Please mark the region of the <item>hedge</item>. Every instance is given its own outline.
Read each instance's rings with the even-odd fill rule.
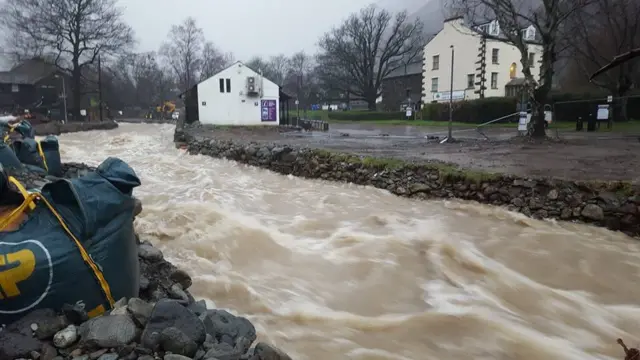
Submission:
[[[328,119],[333,120],[353,121],[390,120],[396,120],[405,118],[405,112],[383,112],[361,111],[332,111],[328,113]]]
[[[486,98],[482,99],[455,102],[453,109],[453,121],[478,124],[493,120],[516,112],[518,99],[512,98]],[[550,103],[554,112],[554,121],[574,121],[579,117],[585,119],[596,115],[598,104],[606,104],[607,93],[601,92],[594,93],[552,93]],[[430,103],[423,107],[423,118],[434,121],[449,121],[449,103]],[[627,113],[629,119],[640,119],[640,97],[630,97],[627,101]],[[628,94],[632,96],[640,94],[637,92]]]

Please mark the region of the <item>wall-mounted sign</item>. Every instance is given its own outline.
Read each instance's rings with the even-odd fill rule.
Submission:
[[[465,91],[463,90],[459,90],[457,91],[453,91],[452,93],[449,91],[439,92],[433,93],[433,101],[440,102],[447,102],[449,101],[451,96],[450,94],[452,94],[452,99],[453,101],[457,101],[464,100],[465,98]]]
[[[261,100],[261,120],[264,122],[273,121],[277,121],[277,107],[276,100]]]

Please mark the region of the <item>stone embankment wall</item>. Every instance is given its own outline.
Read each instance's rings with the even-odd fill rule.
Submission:
[[[117,119],[117,121],[122,123],[153,124],[176,124],[176,121],[171,119],[167,119],[163,120],[159,119],[140,119],[129,118],[125,119]]]
[[[68,122],[64,124],[57,122],[53,122],[34,124],[33,126],[37,136],[53,135],[59,135],[63,133],[69,133],[94,130],[109,130],[117,128],[119,126],[115,121],[108,121],[96,122]]]
[[[440,163],[412,164],[392,159],[364,158],[314,149],[303,149],[281,146],[235,142],[223,140],[195,138],[198,129],[178,124],[174,138],[177,145],[186,148],[190,154],[198,154],[227,159],[285,174],[308,178],[348,182],[385,189],[399,196],[423,199],[452,198],[477,201],[481,203],[506,207],[510,210],[517,211],[534,218],[549,218],[587,223],[622,231],[633,236],[640,236],[640,190],[628,182],[581,182],[550,179],[531,179],[502,174],[495,174],[464,170],[452,165]]]

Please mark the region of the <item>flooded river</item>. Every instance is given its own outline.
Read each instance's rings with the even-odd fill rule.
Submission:
[[[172,262],[190,272],[194,279],[193,294],[252,319],[261,337],[284,349],[295,359],[321,360],[338,359],[520,359],[624,359],[623,351],[615,341],[620,336],[631,346],[640,345],[640,242],[606,230],[574,224],[534,220],[497,208],[456,201],[413,201],[376,189],[346,184],[298,179],[203,156],[189,156],[174,148],[172,125],[123,124],[118,130],[60,135],[63,160],[97,164],[108,156],[117,156],[130,163],[144,182],[134,193],[143,200],[144,210],[135,225],[142,238],[155,242]]]

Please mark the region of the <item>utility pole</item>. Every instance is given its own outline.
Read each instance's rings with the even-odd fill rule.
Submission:
[[[451,65],[450,88],[449,111],[448,135],[447,142],[453,142],[452,134],[452,130],[453,108],[453,92],[454,70],[454,47],[455,46],[451,45]]]
[[[103,112],[102,91],[102,84],[101,59],[101,55],[98,55],[98,85],[99,105],[99,118],[102,123],[103,120]]]

